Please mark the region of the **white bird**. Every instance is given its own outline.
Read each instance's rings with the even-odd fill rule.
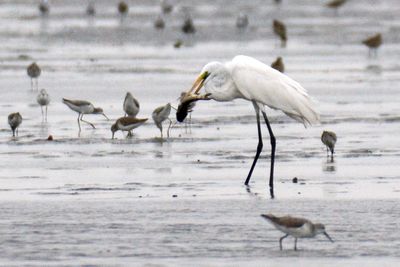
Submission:
[[[79,129],[79,134],[81,131],[80,121],[84,122],[92,126],[93,130],[96,127],[91,123],[87,121],[83,120],[83,115],[86,114],[100,114],[107,118],[107,120],[109,120],[108,118],[104,113],[102,108],[98,107],[94,107],[93,104],[87,101],[83,100],[71,100],[63,98],[62,100],[64,104],[65,104],[72,110],[78,113],[78,120],[77,118]]]
[[[127,92],[123,105],[123,108],[125,112],[125,116],[128,115],[126,116],[137,117],[135,116],[139,113],[140,107],[140,105],[137,99],[136,100],[130,92]]]
[[[290,117],[302,123],[306,126],[319,122],[319,114],[315,109],[312,101],[306,90],[297,82],[284,74],[253,58],[246,56],[236,56],[230,61],[224,64],[219,62],[211,62],[205,65],[200,74],[187,94],[190,101],[197,100],[205,100],[212,99],[218,101],[231,101],[238,98],[247,100],[252,102],[256,114],[259,140],[255,157],[252,165],[244,185],[248,185],[254,168],[261,152],[263,145],[260,122],[260,111],[261,111],[270,135],[271,151],[271,157],[270,178],[269,182],[271,197],[274,197],[273,190],[273,183],[274,165],[276,141],[266,114],[265,105],[273,109],[281,110]],[[183,121],[187,113],[187,110],[178,108],[177,115],[178,121]],[[199,96],[199,91],[204,86],[206,94]]]
[[[37,96],[37,103],[40,105],[42,114],[42,120],[44,119],[47,123],[47,108],[50,101],[50,98],[46,90],[45,89],[41,89],[41,90]],[[43,106],[45,106],[45,115],[44,117]]]
[[[153,119],[156,125],[159,129],[161,133],[161,138],[163,138],[162,125],[162,124],[165,120],[169,120],[169,126],[167,132],[167,137],[169,137],[169,131],[171,127],[172,122],[169,118],[169,117],[171,110],[171,105],[170,103],[166,104],[166,105],[158,107],[153,111],[152,116]]]

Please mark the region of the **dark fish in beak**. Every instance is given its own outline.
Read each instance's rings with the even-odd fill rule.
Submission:
[[[183,122],[187,116],[189,112],[192,109],[193,105],[191,105],[193,102],[201,100],[210,100],[210,98],[208,96],[211,94],[199,95],[187,94],[189,95],[184,96],[181,101],[181,104],[178,106],[176,114],[176,118],[178,122]]]

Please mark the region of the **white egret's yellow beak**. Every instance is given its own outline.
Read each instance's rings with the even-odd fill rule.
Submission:
[[[198,76],[198,77],[195,81],[192,87],[187,93],[187,95],[194,94],[198,94],[204,83],[204,82],[209,75],[209,72],[206,71],[204,72]]]

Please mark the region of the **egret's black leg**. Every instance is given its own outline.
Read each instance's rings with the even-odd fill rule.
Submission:
[[[250,170],[248,174],[247,178],[245,182],[245,185],[248,185],[249,182],[253,171],[258,159],[263,147],[262,137],[261,130],[260,121],[259,108],[255,102],[253,102],[254,108],[255,108],[257,121],[258,133],[259,140],[255,157]]]
[[[276,139],[274,135],[266,114],[263,110],[262,113],[269,132],[270,137],[271,149],[271,158],[270,177],[269,184],[271,196],[272,198],[274,197],[273,186],[274,165],[275,157],[276,143]]]
[[[297,248],[297,238],[295,238],[294,249],[296,252]]]
[[[170,131],[172,123],[172,120],[168,118],[169,122],[169,125],[167,131],[167,136],[169,139],[170,135]]]
[[[279,241],[280,245],[280,250],[282,250],[282,243],[283,239],[289,236],[289,234],[284,235],[286,236],[281,237]]]

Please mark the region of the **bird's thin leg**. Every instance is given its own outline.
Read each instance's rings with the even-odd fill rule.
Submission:
[[[16,136],[20,135],[19,134],[18,128],[16,128]]]
[[[95,129],[95,126],[91,123],[85,120],[83,120],[83,115],[84,115],[83,113],[80,119],[81,121],[86,123],[92,126],[93,129]]]
[[[33,86],[34,88],[33,79],[34,78],[31,78],[31,91],[35,90],[34,89]]]
[[[270,137],[271,149],[271,158],[270,177],[269,184],[271,196],[272,198],[274,197],[273,190],[273,184],[274,166],[275,157],[276,143],[276,139],[274,135],[266,114],[263,110],[262,112],[263,116],[269,132]]]
[[[41,107],[42,121],[43,122],[44,121],[44,117],[43,106],[39,106]]]
[[[38,78],[35,78],[36,86],[36,91],[38,91]]]
[[[48,108],[46,104],[45,116],[45,120],[47,123],[47,110]]]
[[[248,185],[249,182],[253,171],[258,159],[263,147],[262,137],[261,130],[260,121],[259,108],[257,104],[258,103],[253,102],[254,107],[255,109],[257,121],[258,134],[259,140],[255,157],[250,170],[248,174],[247,178],[245,182],[245,185]]]
[[[79,130],[79,134],[81,132],[80,119],[81,114],[79,112],[78,115],[78,119],[77,119]]]
[[[297,249],[297,238],[295,238],[294,247],[295,252]]]
[[[284,235],[286,236],[281,237],[279,241],[280,245],[280,250],[284,249],[282,247],[282,243],[283,239],[284,239],[290,235],[288,234]]]
[[[189,127],[189,133],[192,133],[192,127],[191,126],[192,122],[191,117],[191,113],[189,113],[189,119],[188,123]]]
[[[172,124],[172,120],[168,118],[169,122],[169,125],[167,131],[167,138],[171,137],[170,136],[170,129]]]
[[[12,129],[13,135],[14,138],[15,136],[15,129]]]

